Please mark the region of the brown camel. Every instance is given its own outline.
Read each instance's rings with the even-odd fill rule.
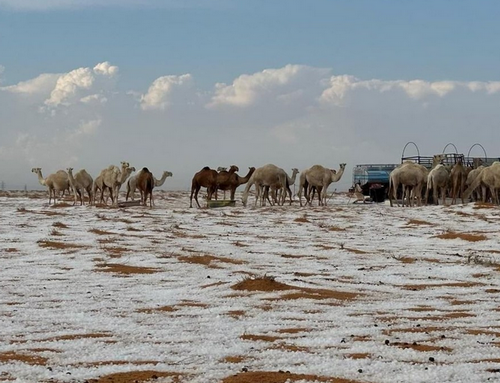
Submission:
[[[233,201],[235,200],[235,194],[236,190],[239,186],[247,183],[254,172],[256,167],[250,167],[248,172],[246,176],[244,177],[239,176],[237,173],[233,173],[224,183],[221,183],[218,177],[218,189],[225,191],[228,190],[230,191],[230,200]]]
[[[137,187],[139,190],[141,197],[141,202],[145,207],[147,204],[148,195],[149,195],[150,207],[153,207],[153,194],[152,192],[154,187],[155,181],[152,173],[147,169],[149,168],[144,167],[138,176],[137,181]]]
[[[216,183],[215,198],[217,201],[218,197],[218,190],[222,190],[225,192],[226,190],[230,190],[229,184],[230,185],[231,184],[230,180],[234,177],[232,176],[240,169],[235,165],[231,165],[228,171],[224,168],[219,167],[218,169],[223,169],[217,172]],[[232,195],[230,200],[234,200],[234,196]],[[225,199],[225,194],[224,197]]]
[[[212,196],[216,191],[217,187],[217,171],[207,166],[198,172],[193,176],[191,189],[190,200],[190,207],[192,207],[192,203],[193,195],[196,202],[199,208],[201,207],[198,201],[198,194],[201,187],[207,187],[207,200],[211,200]]]

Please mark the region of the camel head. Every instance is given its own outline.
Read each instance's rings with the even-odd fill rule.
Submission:
[[[127,168],[129,167],[129,163],[124,161],[122,161],[121,164],[122,168]]]
[[[164,174],[166,177],[173,177],[173,173],[168,171],[165,171]]]
[[[41,172],[41,168],[32,168],[32,170],[30,170],[34,173],[38,173]]]
[[[433,164],[437,165],[438,164],[442,164],[444,159],[444,154],[438,154],[433,156]]]
[[[68,174],[72,174],[73,169],[74,168],[70,167],[66,169],[68,173]]]
[[[230,169],[228,170],[231,171],[235,172],[239,171],[239,168],[235,165],[231,165]]]
[[[346,165],[346,163],[341,163],[340,165],[340,169],[343,170],[345,169]]]

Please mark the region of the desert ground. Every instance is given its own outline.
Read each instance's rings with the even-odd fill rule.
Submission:
[[[194,382],[199,383],[370,382],[483,382],[500,380],[500,209],[494,205],[474,203],[450,206],[390,207],[386,204],[354,204],[346,193],[333,194],[326,207],[290,205],[253,207],[252,195],[246,208],[238,200],[235,207],[190,209],[188,192],[155,191],[155,208],[133,206],[122,208],[74,205],[71,199],[49,206],[46,191],[0,193],[0,335],[0,382]]]

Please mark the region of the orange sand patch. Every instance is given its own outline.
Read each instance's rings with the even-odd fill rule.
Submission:
[[[140,309],[136,310],[136,312],[149,314],[159,312],[173,312],[179,310],[172,306],[161,306],[163,307],[152,308],[148,308]]]
[[[246,358],[243,356],[229,356],[225,358],[221,361],[228,363],[239,363],[243,362]]]
[[[179,256],[178,259],[183,262],[194,264],[200,264],[210,266],[214,266],[213,263],[227,263],[241,265],[247,262],[241,260],[237,260],[225,257],[218,257],[210,255],[202,255],[200,256]]]
[[[258,371],[256,372],[242,372],[235,375],[224,378],[220,383],[290,383],[300,381],[308,381],[332,383],[361,383],[358,381],[340,378],[319,376],[318,375],[298,374],[283,371],[275,372]]]
[[[456,232],[450,232],[452,231],[435,236],[435,238],[446,239],[460,239],[471,242],[475,242],[485,240],[488,238],[486,236],[482,234],[460,233]]]
[[[69,243],[65,242],[61,242],[45,240],[39,240],[37,242],[40,247],[60,250],[61,249],[71,249],[84,248],[85,246]]]
[[[248,334],[244,334],[239,337],[243,340],[258,341],[273,342],[278,340],[282,338],[280,338],[276,336],[260,335]]]
[[[295,218],[294,221],[295,222],[302,223],[306,223],[310,222],[307,218],[303,217],[297,217],[299,218]]]
[[[345,357],[352,359],[368,359],[372,357],[372,354],[368,353],[354,353],[350,354],[346,354]]]
[[[18,252],[19,250],[15,248],[7,248],[3,250],[8,253]]]
[[[43,365],[47,364],[48,360],[47,358],[36,355],[33,355],[22,353],[12,351],[10,352],[6,352],[0,353],[0,362],[5,363],[16,362],[20,362],[31,365]]]
[[[284,328],[286,329],[281,329],[277,331],[278,333],[289,334],[295,334],[303,332],[307,332],[311,331],[311,329],[305,328]]]
[[[181,378],[184,377],[182,373],[171,372],[153,371],[133,371],[129,372],[125,372],[115,373],[103,376],[97,379],[89,379],[85,381],[91,383],[139,383],[155,381],[160,378],[164,378],[168,377],[172,379],[172,383],[177,383],[181,382]]]
[[[483,286],[484,285],[480,283],[466,282],[452,282],[448,283],[444,283],[440,284],[436,283],[426,284],[419,284],[403,285],[400,287],[406,290],[413,290],[413,291],[426,289],[429,288],[452,287],[464,288],[471,287]]]
[[[280,299],[328,299],[332,298],[338,300],[351,300],[361,295],[357,293],[343,292],[332,290],[322,289],[304,288],[292,286],[276,281],[271,277],[264,276],[259,278],[248,278],[230,287],[235,290],[258,291],[270,292],[271,291],[285,291],[296,290],[293,292],[288,293],[279,298]]]
[[[426,221],[414,219],[410,219],[407,223],[407,226],[422,225],[428,225],[433,226],[435,225],[431,223]]]
[[[73,334],[63,335],[55,337],[44,339],[41,341],[47,342],[68,341],[83,339],[88,339],[107,338],[112,336],[112,334],[110,333],[89,333],[85,334]]]
[[[232,317],[237,319],[245,315],[246,313],[245,311],[241,310],[234,310],[227,312],[227,316],[228,315]]]
[[[412,349],[416,351],[426,352],[435,351],[443,351],[450,352],[453,350],[450,348],[446,347],[442,347],[431,345],[419,344],[415,342],[411,343],[397,342],[393,343],[390,343],[390,345],[405,349],[409,349],[408,348]]]
[[[106,272],[110,272],[124,275],[139,274],[151,274],[156,273],[160,271],[160,269],[147,267],[133,266],[114,263],[104,263],[97,265],[97,271]]]

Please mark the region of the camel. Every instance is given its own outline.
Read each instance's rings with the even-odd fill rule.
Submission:
[[[439,194],[441,194],[442,201],[442,205],[445,205],[446,194],[449,182],[450,175],[446,167],[441,164],[439,164],[429,172],[427,179],[427,185],[425,197],[425,201],[429,201],[428,200],[429,191],[432,190],[433,194],[433,203],[437,205],[439,204]]]
[[[219,189],[225,191],[230,189],[232,184],[231,180],[233,176],[239,169],[236,165],[231,165],[229,170],[219,170],[217,173],[216,180],[215,199],[218,200],[218,195],[217,193]],[[231,200],[234,200],[234,194],[231,194]],[[225,169],[227,168],[220,167],[217,169]],[[225,199],[225,193],[224,196]]]
[[[121,186],[135,169],[134,167],[130,167],[128,162],[121,162],[121,169],[111,164],[108,168],[102,170],[99,176],[102,178],[101,198],[102,201],[102,194],[106,186],[109,190],[111,199],[113,205],[118,206],[118,202],[119,192]]]
[[[64,196],[64,191],[70,187],[68,176],[65,170],[60,170],[55,173],[51,174],[47,177],[43,179],[41,168],[33,168],[32,171],[33,173],[37,174],[39,182],[43,185],[48,187],[49,193],[49,205],[53,199],[56,204],[56,191],[62,191]]]
[[[318,193],[318,206],[327,205],[327,190],[330,184],[334,182],[338,182],[342,176],[344,172],[346,164],[341,162],[339,171],[334,171],[336,170],[326,168],[320,165],[315,165],[301,173],[299,189],[298,195],[299,197],[300,206],[303,206],[301,199],[303,189],[305,193],[306,203],[312,204],[312,202],[309,197],[313,187],[317,189]]]
[[[141,202],[145,207],[147,204],[147,199],[149,194],[150,203],[150,207],[153,207],[153,193],[152,193],[155,183],[153,175],[145,166],[138,175],[137,182],[137,186],[140,192],[141,196]]]
[[[92,191],[93,199],[93,204],[95,204],[98,190],[100,191],[100,203],[103,204],[107,204],[108,196],[106,196],[106,201],[104,201],[104,193],[107,189],[109,193],[109,188],[104,185],[102,176],[100,175],[98,176],[97,176],[93,183]]]
[[[135,175],[131,177],[127,180],[127,187],[126,200],[127,202],[130,194],[130,196],[132,201],[134,200],[134,196],[137,185],[137,180],[142,170]],[[168,171],[164,171],[161,178],[162,179],[158,179],[154,178],[154,187],[159,187],[163,185],[167,177],[172,177],[173,173]]]
[[[263,190],[266,186],[286,189],[287,176],[285,171],[273,164],[267,164],[255,170],[248,181],[242,196],[242,202],[245,207],[247,203],[249,191],[254,184],[256,192],[255,207],[259,199],[261,199],[261,205],[265,207],[265,200]],[[262,199],[260,198],[262,193]]]
[[[479,174],[480,174],[481,170],[485,168],[485,166],[481,165],[476,168],[471,170],[467,176],[466,181],[465,183],[467,188],[471,185]],[[474,201],[478,201],[482,196],[482,194],[480,197],[481,191],[480,187],[475,188],[477,189],[471,191],[471,196]],[[487,198],[484,198],[484,202],[485,200]]]
[[[464,192],[463,197],[465,199],[469,198],[472,192],[482,185],[483,186],[483,201],[486,202],[486,190],[489,190],[490,192],[493,203],[499,205],[498,192],[500,189],[500,161],[495,161],[492,165],[482,168],[479,173],[474,180],[470,185]]]
[[[237,173],[233,173],[230,177],[226,178],[225,182],[219,182],[221,181],[219,177],[217,178],[218,182],[217,188],[226,192],[228,189],[230,192],[230,200],[233,201],[235,200],[235,194],[236,190],[239,186],[247,183],[256,169],[254,167],[250,167],[248,172],[246,176],[244,177],[239,176]]]
[[[89,199],[89,205],[92,200],[92,190],[93,180],[89,173],[84,169],[82,169],[73,176],[73,168],[69,167],[71,168],[67,168],[68,177],[70,185],[73,191],[74,197],[74,206],[77,202],[77,193],[80,199],[81,205],[83,205],[84,192],[87,191]]]
[[[457,163],[453,167],[450,174],[450,178],[452,186],[452,204],[456,204],[457,193],[459,194],[463,205],[464,203],[464,189],[466,178],[467,178],[466,171],[460,158]]]
[[[193,195],[199,209],[201,207],[198,201],[198,194],[201,187],[207,187],[207,200],[211,200],[212,196],[216,191],[217,187],[217,171],[206,166],[198,172],[193,176],[191,189],[190,200],[190,208],[192,208],[192,203]]]
[[[269,199],[269,191],[270,187],[265,187],[265,197],[270,204],[277,204],[279,200],[286,201],[286,196],[288,193],[290,200],[290,206],[293,201],[293,194],[289,186],[295,184],[296,177],[299,172],[298,168],[292,168],[292,176],[289,176],[286,172],[286,189],[281,189],[271,188],[271,195],[273,202]],[[281,197],[281,193],[285,193],[285,195]]]
[[[403,207],[405,204],[405,198],[408,206],[412,206],[412,195],[417,197],[417,205],[421,205],[421,194],[422,188],[428,176],[428,170],[423,166],[410,161],[406,161],[397,167],[390,173],[389,180],[389,187],[388,191],[391,208],[393,205],[393,198],[397,200],[397,191],[401,183],[403,190]]]

